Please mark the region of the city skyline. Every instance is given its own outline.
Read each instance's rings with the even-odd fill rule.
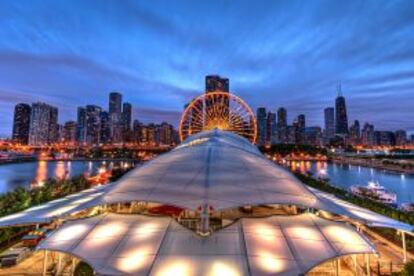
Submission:
[[[157,122],[168,121],[176,126],[184,104],[203,91],[202,79],[206,74],[215,73],[231,78],[232,82],[230,91],[243,98],[254,109],[260,106],[271,108],[274,113],[281,105],[289,110],[290,119],[304,113],[310,125],[323,125],[323,108],[330,106],[336,95],[336,85],[341,82],[347,102],[349,123],[358,118],[362,123],[366,121],[388,130],[406,129],[410,132],[414,131],[412,103],[414,99],[412,75],[413,43],[412,27],[414,19],[410,12],[412,3],[379,1],[338,3],[314,2],[310,3],[292,2],[263,3],[263,5],[253,5],[249,2],[186,5],[185,1],[177,3],[161,2],[157,5],[127,2],[101,2],[87,1],[67,3],[59,2],[26,3],[9,1],[1,3],[0,35],[8,38],[0,42],[0,112],[6,116],[0,116],[0,136],[10,136],[13,119],[12,110],[17,103],[41,101],[60,108],[59,124],[76,118],[76,108],[92,102],[99,106],[105,106],[106,96],[110,91],[121,91],[135,107],[135,117],[144,122]],[[174,17],[168,11],[174,9]],[[244,32],[234,32],[235,28]],[[228,16],[220,17],[224,12]]]

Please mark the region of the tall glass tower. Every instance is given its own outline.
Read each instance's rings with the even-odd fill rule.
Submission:
[[[335,105],[335,109],[336,113],[335,114],[335,118],[336,134],[340,135],[344,135],[348,134],[348,122],[346,106],[345,99],[342,95],[341,88],[340,84],[338,87],[338,96],[336,99]]]

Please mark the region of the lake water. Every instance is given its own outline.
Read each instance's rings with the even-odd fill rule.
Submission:
[[[303,172],[311,171],[315,176],[320,177],[329,178],[332,184],[342,188],[347,189],[352,185],[367,185],[368,181],[377,181],[383,186],[397,194],[398,203],[410,202],[414,202],[414,176],[387,172],[380,170],[362,167],[336,164],[324,162],[292,162],[291,166]],[[13,190],[18,187],[22,187],[29,188],[31,183],[35,181],[40,182],[44,181],[49,178],[59,178],[77,176],[86,173],[92,175],[96,174],[99,168],[104,164],[109,165],[109,163],[104,161],[40,161],[34,162],[0,165],[0,194]]]
[[[9,164],[0,165],[0,193],[5,193],[19,187],[29,188],[32,182],[43,182],[50,178],[61,178],[77,176],[87,173],[93,175],[97,174],[99,167],[109,163],[104,161],[36,161],[38,162],[33,162]]]
[[[407,175],[399,173],[395,173],[364,167],[323,162],[292,162],[291,166],[296,168],[300,171],[305,172],[310,171],[317,177],[329,178],[331,183],[336,186],[346,189],[353,185],[367,185],[369,181],[377,181],[388,190],[395,192],[397,195],[398,204],[409,202],[414,202],[414,175]]]

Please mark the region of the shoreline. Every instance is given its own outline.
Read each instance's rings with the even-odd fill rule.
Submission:
[[[75,161],[118,161],[116,162],[122,161],[131,162],[131,161],[135,162],[139,162],[143,161],[142,159],[126,158],[68,158],[48,159],[29,158],[27,159],[22,159],[4,160],[0,160],[0,166],[5,165],[35,162],[43,161],[48,162],[57,162],[62,161],[66,162]]]
[[[346,165],[359,166],[367,168],[371,168],[379,170],[382,170],[390,173],[399,174],[414,175],[414,169],[406,169],[399,167],[395,166],[383,165],[385,164],[374,162],[376,161],[361,159],[353,159],[342,157],[340,158],[330,158],[330,162],[338,164]]]

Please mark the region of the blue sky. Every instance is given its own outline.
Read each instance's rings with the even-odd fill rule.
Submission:
[[[45,101],[60,108],[59,122],[75,119],[77,106],[92,103],[107,107],[108,92],[115,90],[123,92],[125,99],[133,104],[136,118],[144,122],[167,120],[176,125],[184,104],[203,91],[204,75],[214,72],[230,78],[232,91],[246,100],[253,109],[263,105],[274,111],[281,106],[287,107],[289,122],[300,113],[306,114],[309,125],[322,125],[323,108],[332,104],[336,95],[336,86],[340,81],[347,101],[350,119],[373,122],[379,130],[404,128],[414,132],[414,2],[410,1],[159,1],[84,1],[59,1],[0,1],[0,126],[0,135],[10,135],[14,105],[19,102]]]

